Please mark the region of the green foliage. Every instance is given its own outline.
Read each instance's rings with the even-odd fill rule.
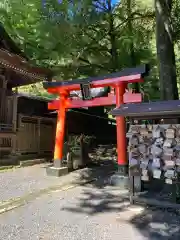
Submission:
[[[159,88],[156,55],[154,20],[154,12],[153,1],[148,0],[144,1],[140,0],[122,0],[119,4],[113,5],[111,0],[78,0],[72,1],[64,0],[59,5],[57,0],[48,0],[44,1],[45,5],[39,0],[32,0],[28,2],[24,0],[6,0],[4,4],[0,6],[1,15],[0,19],[4,24],[10,35],[25,53],[32,62],[40,66],[47,67],[51,67],[55,74],[54,78],[60,81],[66,79],[82,78],[88,76],[94,76],[120,70],[123,68],[132,66],[132,52],[133,54],[133,64],[150,63],[152,68],[151,75],[141,86],[141,90],[145,93],[147,99],[157,99],[159,96]],[[176,34],[177,50],[179,45],[179,9],[180,1],[176,0],[173,10],[174,27],[176,28]],[[34,86],[20,88],[21,90],[41,95],[47,95],[39,83]],[[131,12],[128,11],[128,4],[131,3]]]

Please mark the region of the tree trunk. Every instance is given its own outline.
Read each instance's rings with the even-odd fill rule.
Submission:
[[[130,38],[130,44],[129,48],[130,52],[130,61],[131,67],[135,67],[136,65],[136,61],[134,48],[133,35],[132,17],[132,0],[127,0],[127,12],[128,20],[127,25]],[[139,90],[139,84],[137,83],[132,84],[134,85],[133,87],[135,91],[135,92],[139,92],[140,88]]]
[[[112,6],[112,2],[113,1],[109,0],[107,2],[108,13],[109,27],[109,32],[108,32],[109,34],[111,46],[110,52],[112,59],[112,67],[111,67],[113,72],[117,71],[119,67],[118,64],[118,54],[116,42],[116,35],[115,30],[113,13],[112,10],[113,12]]]
[[[175,57],[173,39],[173,31],[171,21],[171,16],[172,0],[155,0],[156,23],[156,37],[157,55],[159,66],[160,89],[160,93],[162,101],[163,100],[169,100],[178,99],[178,93],[176,77],[176,72]]]

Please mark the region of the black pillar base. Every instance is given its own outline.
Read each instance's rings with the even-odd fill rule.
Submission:
[[[62,160],[56,159],[55,158],[53,166],[46,168],[46,172],[48,176],[53,176],[58,177],[68,174],[68,169],[67,167],[63,167],[62,162]]]
[[[111,175],[110,183],[111,185],[119,187],[121,189],[129,189],[129,181],[128,170],[128,166],[126,165],[118,165],[118,169],[116,173],[112,176]]]

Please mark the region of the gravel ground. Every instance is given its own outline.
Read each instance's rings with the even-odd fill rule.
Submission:
[[[65,191],[54,192],[40,197],[24,206],[0,215],[0,240],[10,239],[15,240],[35,240],[39,239],[48,240],[120,240],[143,240],[147,239],[156,240],[180,239],[180,217],[171,213],[150,209],[146,209],[135,207],[129,207],[129,203],[124,200],[123,193],[117,189],[106,185],[106,181],[102,179],[94,183],[85,186],[81,186]]]
[[[59,178],[47,176],[46,174],[46,170],[47,164],[40,164],[42,165],[37,165],[29,167],[21,168],[8,171],[4,172],[0,172],[0,202],[8,200],[12,198],[22,197],[28,193],[33,193],[42,189],[50,188],[50,187],[68,183],[69,182],[76,182],[83,178],[83,180],[88,180],[97,176],[100,175],[95,173],[96,169],[95,168],[91,169],[82,169],[71,173],[65,176]],[[106,172],[109,170],[109,167],[105,166]],[[103,166],[100,170],[96,170],[102,172],[103,170]]]

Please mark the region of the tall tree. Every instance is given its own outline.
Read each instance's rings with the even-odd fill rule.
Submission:
[[[127,11],[128,21],[127,23],[129,34],[128,34],[130,38],[130,44],[129,48],[130,56],[130,62],[132,66],[135,66],[136,65],[136,61],[134,47],[133,32],[133,28],[132,23],[133,25],[132,9],[133,5],[132,7],[132,0],[127,0]],[[137,83],[134,84],[135,92],[139,92],[140,88],[139,90],[139,84]]]
[[[152,51],[152,45],[148,43],[152,38],[154,30],[152,24],[154,17],[152,13],[152,9],[144,5],[142,9],[142,0],[131,0],[132,7],[130,3],[129,13],[127,7],[127,0],[121,0],[118,5],[114,0],[78,0],[72,1],[64,0],[60,2],[53,0],[43,0],[41,1],[33,0],[29,2],[22,0],[18,2],[15,0],[7,0],[8,6],[3,6],[4,16],[2,13],[2,20],[9,33],[32,61],[41,66],[47,66],[52,68],[56,75],[55,79],[71,79],[98,75],[120,70],[124,68],[148,62],[155,63],[155,55]],[[152,86],[157,85],[157,81],[154,75],[147,79],[142,87],[147,91],[151,93],[150,96],[157,98],[158,91]],[[37,90],[41,89],[38,84]],[[34,88],[29,89],[33,92]]]
[[[160,87],[160,91],[161,99],[163,100],[178,99],[177,77],[176,76],[176,66],[175,59],[174,46],[173,31],[171,17],[172,4],[173,0],[155,0],[156,25],[156,36],[157,56],[159,64],[159,71]]]

